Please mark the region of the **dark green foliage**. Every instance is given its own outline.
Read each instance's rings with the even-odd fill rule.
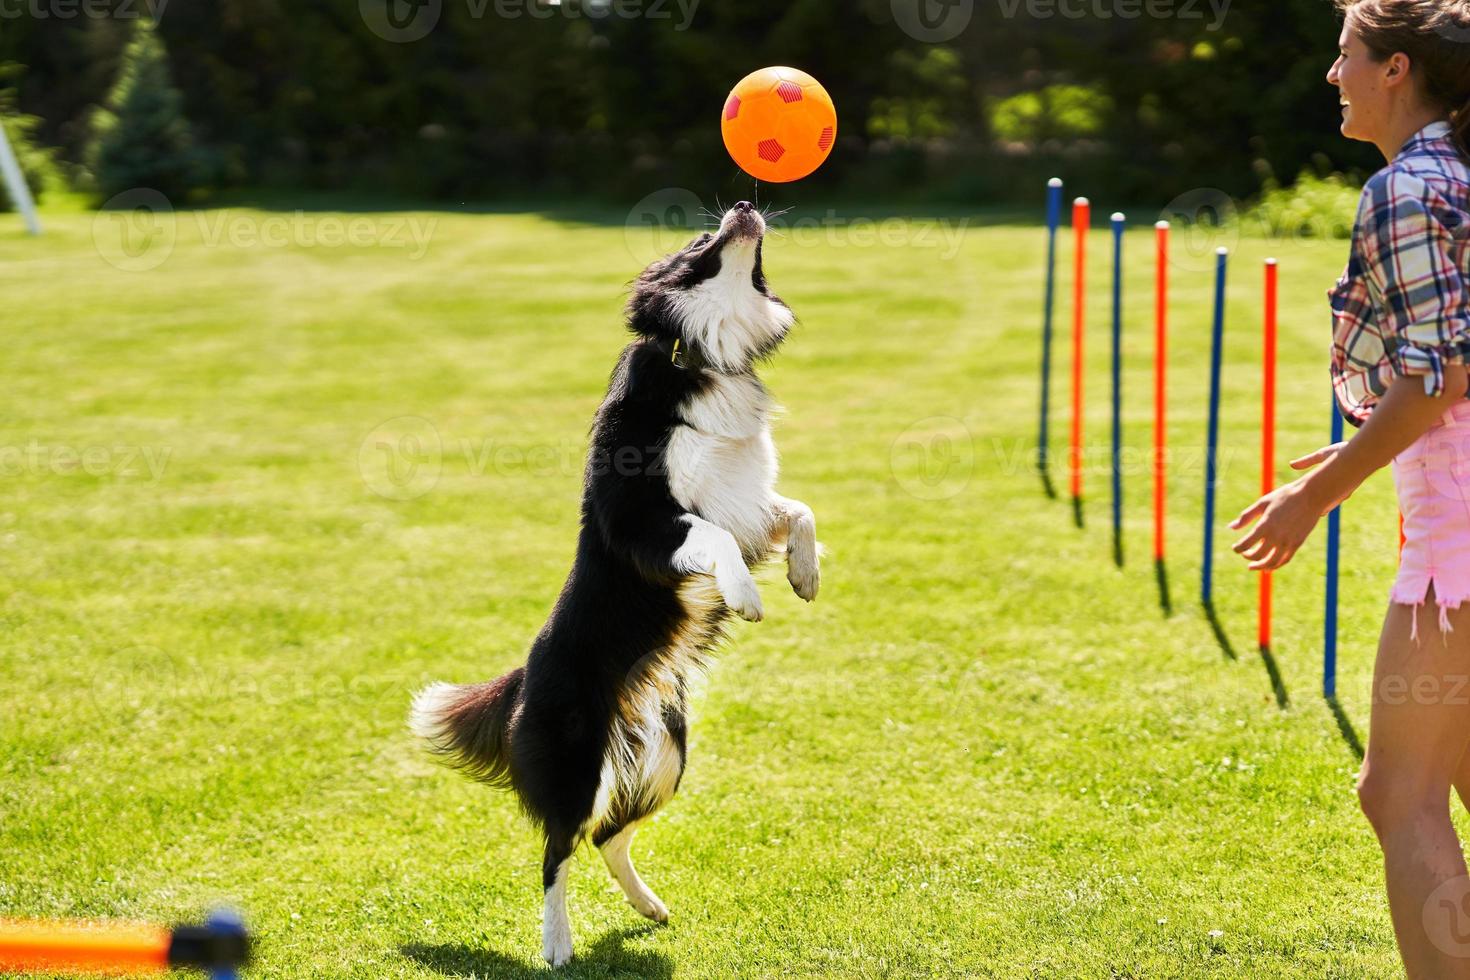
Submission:
[[[183,98],[172,82],[164,46],[147,19],[137,21],[134,35],[123,56],[119,75],[103,106],[96,111],[92,120],[92,140],[87,149],[86,164],[100,196],[105,199],[135,188],[150,188],[176,199],[184,199],[207,180],[203,154],[197,148],[183,109]]]
[[[385,40],[369,26],[358,0],[214,0],[208,3],[173,0],[159,23],[183,97],[183,113],[150,117],[180,139],[169,159],[182,165],[186,115],[199,144],[231,163],[232,181],[478,199],[539,194],[626,200],[671,185],[723,198],[752,193],[721,147],[717,120],[725,94],[738,77],[763,64],[795,64],[820,77],[837,102],[841,123],[832,161],[800,189],[963,201],[1040,199],[1044,176],[1055,172],[1099,199],[1156,202],[1202,186],[1241,196],[1260,189],[1258,160],[1277,173],[1294,174],[1325,153],[1334,169],[1367,172],[1381,164],[1373,150],[1340,137],[1334,91],[1322,80],[1336,48],[1337,17],[1329,0],[1231,3],[1220,18],[1210,0],[1000,0],[974,3],[969,27],[941,45],[918,41],[895,23],[895,0],[684,0],[621,0],[594,16],[589,0],[442,0],[433,29],[406,44]],[[112,19],[7,22],[0,54],[29,64],[21,105],[46,120],[43,137],[78,159],[78,123],[111,83],[131,25]],[[157,109],[176,109],[177,100],[159,95]]]
[[[35,138],[42,121],[37,117],[18,113],[15,104],[14,90],[11,86],[21,73],[18,65],[0,65],[0,122],[18,162],[23,176],[34,198],[39,201],[47,189],[61,184],[62,180],[53,151],[40,145]],[[14,210],[14,206],[3,181],[0,181],[0,211]]]

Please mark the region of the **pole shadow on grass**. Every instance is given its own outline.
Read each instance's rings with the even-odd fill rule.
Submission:
[[[1230,660],[1238,660],[1238,657],[1212,603],[1206,602],[1204,606],[1206,616],[1216,640],[1220,647],[1223,654]]]
[[[1164,560],[1160,558],[1155,560],[1155,567],[1156,579],[1158,587],[1160,604],[1163,614],[1167,617],[1172,614],[1172,605],[1169,590],[1167,568]]]
[[[1263,664],[1270,680],[1274,696],[1279,708],[1285,709],[1289,703],[1289,696],[1277,663],[1269,646],[1261,646],[1259,650]],[[1203,606],[1207,620],[1223,654],[1231,660],[1238,660],[1238,656],[1219,618],[1216,610],[1211,602],[1204,602]],[[1337,714],[1340,731],[1345,725],[1344,737],[1349,738],[1349,745],[1356,744],[1356,738],[1345,716],[1340,714],[1340,709],[1333,708]]]
[[[1328,695],[1324,698],[1332,713],[1341,736],[1358,761],[1362,761],[1365,754],[1364,748],[1355,729],[1347,715],[1335,696]]]
[[[1045,468],[1040,468],[1039,473],[1043,486],[1044,491],[1049,499],[1053,500],[1057,499],[1057,493],[1051,478],[1050,472]]]
[[[1268,674],[1277,703],[1280,708],[1286,708],[1289,703],[1288,693],[1270,647],[1262,644],[1259,649],[1263,664]]]
[[[458,943],[431,944],[409,943],[399,947],[404,956],[446,977],[467,980],[541,980],[552,975],[562,978],[588,977],[669,980],[674,976],[674,967],[669,958],[662,953],[628,950],[624,945],[627,940],[649,934],[659,927],[651,924],[620,929],[578,947],[570,964],[554,971],[544,964],[537,967],[527,966],[523,960],[494,950]]]

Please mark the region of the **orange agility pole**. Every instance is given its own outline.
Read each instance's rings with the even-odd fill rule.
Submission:
[[[1269,494],[1274,488],[1275,414],[1276,379],[1277,321],[1278,268],[1276,258],[1267,258],[1265,268],[1265,305],[1263,379],[1262,478],[1262,496]],[[1262,651],[1269,651],[1271,640],[1272,600],[1272,576],[1270,571],[1263,571],[1260,576],[1259,589],[1259,646]]]
[[[143,925],[49,923],[45,922],[0,922],[0,970],[10,971],[129,972],[162,972],[170,968],[168,956],[172,935],[168,929]]]
[[[1085,279],[1085,258],[1087,234],[1090,222],[1090,204],[1087,198],[1077,198],[1074,203],[1073,222],[1075,238],[1073,296],[1073,347],[1071,444],[1069,458],[1070,481],[1076,522],[1080,528],[1082,522],[1083,387],[1084,367]]]
[[[1167,403],[1166,384],[1167,350],[1167,270],[1170,224],[1166,220],[1156,223],[1155,367],[1154,378],[1154,401],[1155,405],[1153,458],[1154,558],[1157,565],[1162,566],[1165,556],[1166,475],[1165,460]]]
[[[180,967],[206,970],[217,980],[234,980],[238,968],[248,960],[250,941],[238,919],[229,913],[216,913],[205,926],[181,926],[171,929],[141,924],[25,921],[0,920],[0,972],[93,973],[130,974],[159,973]]]

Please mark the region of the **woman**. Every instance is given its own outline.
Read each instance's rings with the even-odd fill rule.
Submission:
[[[1466,401],[1470,323],[1470,2],[1460,0],[1337,0],[1345,16],[1338,57],[1326,79],[1341,91],[1344,136],[1376,144],[1389,162],[1363,189],[1347,272],[1329,294],[1335,319],[1332,373],[1338,405],[1358,430],[1352,439],[1292,462],[1311,473],[1261,498],[1230,524],[1234,528],[1255,527],[1233,547],[1257,570],[1279,569],[1290,560],[1322,515],[1352,494],[1371,473],[1392,462],[1408,540],[1383,627],[1376,661],[1369,745],[1358,783],[1359,799],[1383,849],[1390,909],[1399,946],[1409,977],[1470,977],[1470,880],[1449,812],[1451,786],[1470,807],[1470,607],[1470,525],[1470,401]]]

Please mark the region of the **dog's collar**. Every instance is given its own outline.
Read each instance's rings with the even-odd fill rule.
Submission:
[[[708,367],[708,362],[697,347],[685,343],[679,338],[671,340],[660,340],[656,342],[656,347],[673,365],[681,370],[697,372],[704,370]]]

